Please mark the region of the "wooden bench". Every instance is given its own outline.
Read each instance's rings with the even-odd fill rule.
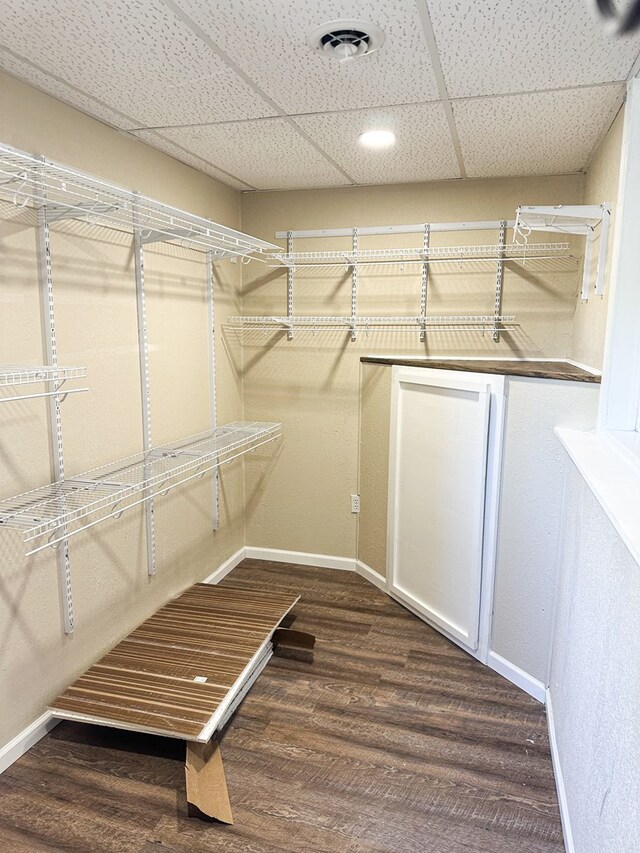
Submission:
[[[314,636],[283,627],[282,623],[298,600],[299,596],[224,586],[197,584],[164,606],[125,638],[74,682],[49,706],[53,715],[61,718],[186,740],[186,779],[187,801],[205,814],[227,823],[233,822],[219,746],[215,736],[224,726],[257,678],[278,645],[312,649],[315,641]]]

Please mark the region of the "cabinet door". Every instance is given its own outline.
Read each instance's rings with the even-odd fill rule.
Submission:
[[[396,374],[393,388],[390,460],[389,541],[390,592],[469,651],[478,649],[483,555],[483,538],[490,400],[490,384],[465,374],[449,379],[431,378],[428,370],[400,372]]]

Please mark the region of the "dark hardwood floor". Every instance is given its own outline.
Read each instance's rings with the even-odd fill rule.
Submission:
[[[221,746],[236,825],[226,826],[187,816],[184,788],[184,744],[179,741],[63,722],[0,777],[0,851],[117,851],[121,853],[171,853],[303,851],[465,853],[541,853],[564,850],[543,706],[478,663],[354,573],[246,560],[230,577],[232,584],[302,594],[295,627],[318,635],[313,663],[297,652],[273,658],[226,729]]]

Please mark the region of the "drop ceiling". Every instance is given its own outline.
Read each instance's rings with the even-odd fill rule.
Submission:
[[[243,190],[342,186],[498,176],[564,173],[583,170],[623,101],[625,81],[640,70],[640,33],[620,40],[608,35],[590,16],[588,0],[323,0],[73,0],[0,0],[0,66],[8,73],[226,183]],[[343,64],[309,49],[306,36],[323,22],[343,18],[360,19],[379,25],[386,33],[385,45],[376,53]],[[360,132],[377,127],[395,130],[397,143],[388,151],[366,151],[357,143]]]

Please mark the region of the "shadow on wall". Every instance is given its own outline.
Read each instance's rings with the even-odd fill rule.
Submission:
[[[243,457],[245,468],[245,509],[246,517],[250,518],[263,499],[269,479],[270,474],[275,468],[284,451],[286,436],[268,446],[247,454]]]

